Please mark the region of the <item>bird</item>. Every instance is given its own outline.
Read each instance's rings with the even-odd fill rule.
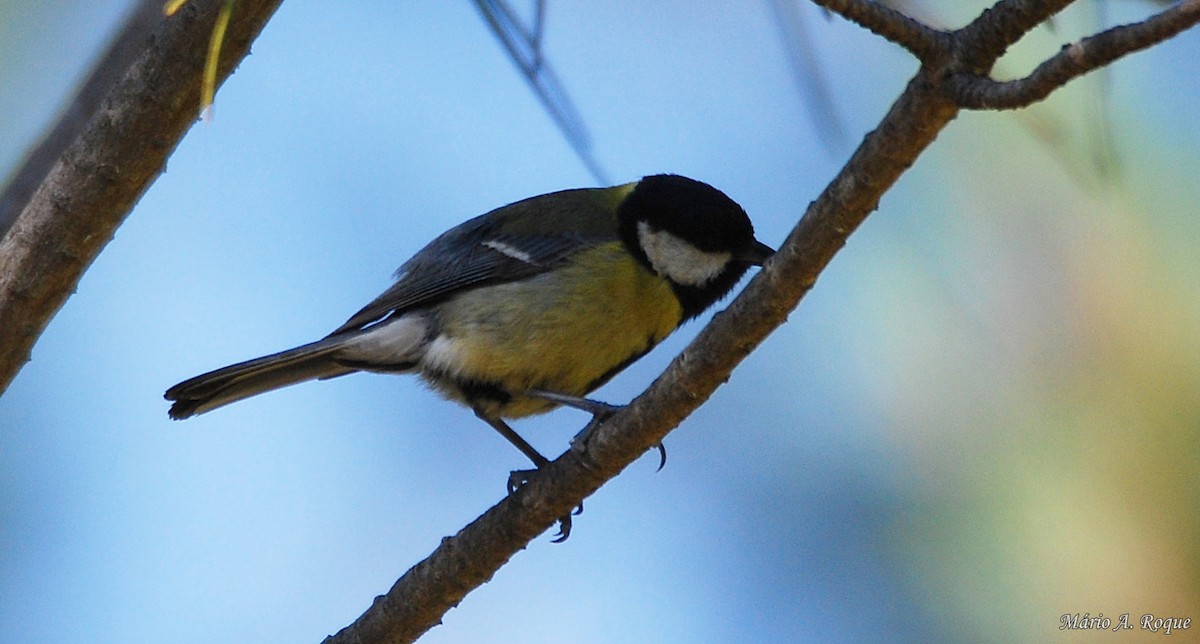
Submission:
[[[189,418],[259,394],[306,381],[334,378],[357,372],[415,374],[442,396],[463,404],[515,446],[540,469],[549,461],[513,430],[507,421],[545,412],[566,404],[602,417],[618,407],[585,397],[653,348],[686,321],[693,319],[729,293],[751,266],[762,266],[774,249],[756,239],[750,217],[734,200],[709,184],[675,174],[658,174],[613,187],[568,189],[529,198],[495,209],[445,231],[401,266],[392,285],[324,338],[287,350],[220,368],[178,383],[165,392],[171,419]]]

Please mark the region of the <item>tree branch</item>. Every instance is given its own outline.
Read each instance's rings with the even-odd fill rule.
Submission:
[[[995,62],[1006,52],[1008,47],[1015,43],[1036,26],[1045,22],[1075,0],[1001,0],[954,34],[957,47],[958,68],[982,74],[990,71]]]
[[[944,33],[865,0],[814,0],[915,53],[924,64],[874,132],[868,135],[839,174],[808,209],[774,257],[725,311],[720,313],[641,396],[531,478],[527,484],[474,521],[406,573],[357,620],[326,642],[411,641],[440,621],[441,617],[527,544],[663,438],[716,390],[743,358],[784,321],[852,233],[878,205],[880,198],[958,113],[960,93],[948,85],[963,82],[961,72],[986,73],[1008,46],[1071,0],[1002,0],[965,28]],[[196,116],[207,40],[221,0],[195,0],[172,19],[158,22],[151,36],[141,36],[142,53],[127,68],[48,173],[0,244],[0,390],[7,386],[42,329],[162,166]],[[223,80],[247,52],[250,43],[282,0],[243,0],[237,4],[227,34],[219,76]],[[1059,57],[1078,56],[1098,67],[1140,47],[1121,49],[1141,37],[1136,31],[1096,37],[1067,49]],[[1169,37],[1188,26],[1172,22],[1142,47]],[[1196,11],[1197,0],[1188,0],[1161,15]],[[1074,76],[1051,76],[1059,85]]]
[[[434,625],[471,590],[487,581],[502,564],[648,450],[661,443],[665,436],[725,382],[738,363],[783,323],[851,233],[877,205],[880,198],[958,111],[925,74],[916,76],[877,129],[866,137],[847,165],[808,210],[777,253],[726,310],[717,315],[644,393],[542,470],[514,494],[500,502],[453,537],[446,538],[432,554],[408,571],[354,623],[326,639],[324,643],[411,642]]]
[[[948,33],[931,27],[881,3],[868,0],[812,0],[813,3],[834,12],[876,34],[907,49],[923,62],[931,62],[947,53],[949,49],[950,41]]]
[[[105,57],[108,63],[125,63],[120,70],[102,66],[91,75],[115,78],[103,99],[82,119],[75,115],[76,128],[55,128],[61,152],[43,173],[26,204],[0,240],[0,392],[4,391],[28,357],[35,341],[148,186],[162,172],[167,158],[196,119],[200,98],[200,84],[209,38],[221,0],[195,0],[170,19],[162,19],[160,0],[142,0],[158,8],[159,16],[152,31],[125,28],[120,37],[132,42],[115,43],[110,51],[132,48],[138,52],[130,61]],[[223,81],[248,52],[250,45],[282,0],[243,0],[236,5],[222,51],[219,78]],[[83,87],[92,87],[101,81],[88,80]]]
[[[140,3],[134,8],[117,34],[88,77],[50,131],[26,156],[23,163],[0,194],[0,238],[9,230],[53,165],[91,117],[99,105],[142,49],[142,43],[162,16],[161,5],[149,0]]]
[[[325,644],[412,641],[441,621],[441,617],[529,542],[666,436],[721,385],[740,361],[786,319],[850,235],[877,206],[881,197],[960,110],[944,83],[962,69],[988,70],[1012,42],[1066,5],[1068,1],[1003,0],[962,31],[936,36],[897,21],[870,2],[813,0],[928,58],[876,130],[869,134],[839,174],[809,208],[780,249],[725,311],[719,313],[645,392],[612,418],[574,442],[571,449],[530,478],[528,483],[440,546],[405,574],[354,623],[325,640]],[[1098,47],[1118,47],[1122,39],[1102,39]],[[942,57],[942,38],[951,39]]]
[[[1186,0],[1141,22],[1115,27],[1062,48],[1059,53],[1042,63],[1028,76],[1021,79],[1001,82],[970,73],[953,74],[947,81],[946,88],[961,107],[969,109],[1011,109],[1024,107],[1046,98],[1051,92],[1077,77],[1104,66],[1130,53],[1147,48],[1170,38],[1200,22],[1200,0]]]

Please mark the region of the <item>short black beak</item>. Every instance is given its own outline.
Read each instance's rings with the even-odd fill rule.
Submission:
[[[755,239],[750,246],[744,249],[738,253],[735,259],[757,266],[762,266],[766,259],[775,253],[775,250],[759,241]]]

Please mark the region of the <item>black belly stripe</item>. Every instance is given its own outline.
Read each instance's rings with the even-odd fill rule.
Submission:
[[[495,383],[468,379],[448,379],[442,376],[439,380],[452,382],[462,393],[464,398],[473,405],[483,402],[491,402],[503,406],[511,402],[513,397],[511,393]]]

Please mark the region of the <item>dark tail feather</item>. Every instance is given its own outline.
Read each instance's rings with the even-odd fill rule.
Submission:
[[[168,389],[164,397],[174,403],[168,413],[172,419],[184,419],[258,394],[309,380],[328,378],[347,374],[357,370],[334,361],[333,353],[342,345],[341,341],[327,338],[307,345],[229,366],[189,379]]]

